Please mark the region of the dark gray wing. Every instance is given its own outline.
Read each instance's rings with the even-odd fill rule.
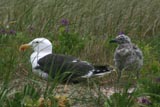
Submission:
[[[38,68],[49,74],[54,78],[57,74],[61,74],[65,73],[68,75],[66,76],[72,75],[72,77],[77,77],[83,75],[84,75],[89,72],[88,71],[93,69],[93,66],[89,64],[79,60],[77,58],[70,56],[61,55],[57,54],[51,54],[47,55],[39,60],[38,63],[40,66]]]

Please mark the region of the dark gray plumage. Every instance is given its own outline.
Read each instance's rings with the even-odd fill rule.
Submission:
[[[122,34],[120,35],[119,35],[114,39],[109,42],[113,43],[117,43],[118,45],[118,46],[115,51],[114,56],[114,58],[115,66],[118,72],[118,80],[119,80],[121,76],[121,72],[124,71],[136,72],[137,79],[139,76],[139,72],[143,64],[143,56],[142,52],[137,46],[132,43],[129,37],[123,34]]]
[[[65,79],[66,76],[67,78],[66,77],[67,81],[69,76],[70,82],[74,77],[74,79],[78,77],[80,77],[86,75],[90,76],[93,74],[88,72],[92,72],[94,68],[94,66],[92,66],[92,65],[85,62],[81,61],[78,59],[74,57],[70,56],[63,55],[57,54],[49,54],[40,59],[38,61],[39,66],[35,69],[40,69],[48,74],[50,73],[51,77],[54,78],[59,75],[60,77]]]
[[[64,81],[76,81],[80,78],[87,78],[98,75],[103,75],[107,73],[110,73],[110,71],[109,67],[105,66],[94,66],[89,63],[85,61],[82,61],[72,56],[68,56],[59,54],[49,54],[40,59],[38,61],[39,66],[38,66],[34,69],[39,69],[43,71],[48,74],[50,74],[52,78],[58,77],[59,74],[60,79],[62,79]]]

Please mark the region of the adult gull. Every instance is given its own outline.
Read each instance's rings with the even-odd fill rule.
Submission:
[[[20,50],[23,51],[27,49],[28,47],[32,47],[33,51],[35,51],[31,54],[30,59],[30,61],[32,65],[32,71],[36,74],[45,79],[48,79],[49,76],[53,78],[56,78],[59,74],[59,78],[63,79],[65,81],[73,81],[77,79],[78,78],[88,78],[96,76],[102,76],[111,72],[111,69],[107,66],[95,66],[90,63],[85,61],[81,61],[81,60],[75,57],[61,54],[56,54],[52,52],[52,45],[50,41],[48,39],[44,38],[37,38],[26,44],[24,44],[20,46]]]

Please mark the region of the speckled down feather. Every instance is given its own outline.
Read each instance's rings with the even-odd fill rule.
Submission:
[[[113,42],[118,43],[118,47],[116,49],[114,54],[114,58],[115,66],[118,72],[127,71],[136,71],[137,73],[137,78],[139,75],[139,71],[141,68],[143,64],[143,56],[142,52],[136,45],[132,43],[129,37],[123,34],[119,35],[114,39],[109,42]]]

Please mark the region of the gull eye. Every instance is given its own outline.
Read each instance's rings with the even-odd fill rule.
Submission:
[[[39,41],[34,42],[37,43],[39,43]]]
[[[123,40],[123,38],[118,38],[121,40]]]

